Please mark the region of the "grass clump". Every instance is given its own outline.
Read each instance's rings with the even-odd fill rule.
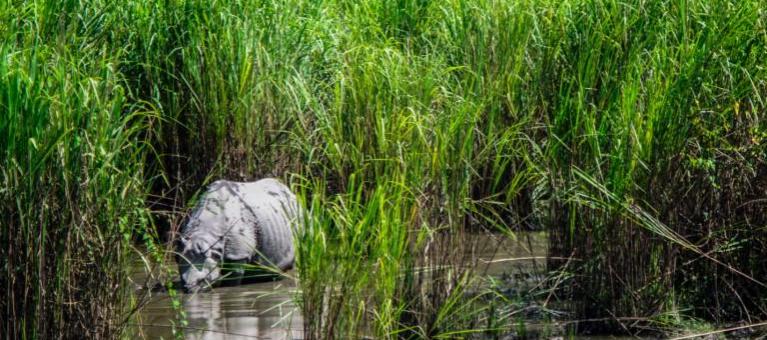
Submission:
[[[673,301],[708,301],[717,305],[716,309],[694,308],[691,314],[717,320],[737,320],[764,309],[764,297],[757,293],[747,302],[731,298],[747,291],[755,293],[765,277],[762,264],[749,258],[750,249],[727,247],[728,242],[761,244],[763,218],[747,210],[764,189],[758,174],[765,166],[765,149],[758,141],[765,128],[759,115],[763,114],[763,84],[750,81],[763,71],[763,61],[756,57],[765,47],[756,36],[764,35],[763,16],[755,9],[758,3],[721,1],[707,2],[685,2],[628,6],[615,2],[585,2],[574,9],[580,20],[566,20],[563,34],[574,38],[563,48],[559,65],[573,65],[561,71],[557,104],[550,122],[556,142],[548,149],[553,191],[562,193],[553,222],[553,242],[563,246],[556,251],[563,256],[571,255],[588,261],[584,271],[575,274],[576,296],[584,297],[578,314],[585,318],[608,318],[613,328],[638,327],[639,323],[617,323],[617,315],[651,317],[674,306]]]
[[[145,210],[144,135],[152,116],[143,107],[132,104],[123,77],[118,68],[122,50],[103,46],[108,37],[97,32],[108,27],[110,17],[81,17],[78,13],[88,13],[100,7],[74,3],[46,4],[4,2],[2,6],[0,74],[0,208],[0,266],[5,271],[0,280],[3,291],[0,301],[0,337],[11,339],[46,338],[115,337],[121,333],[125,309],[131,303],[128,283],[130,249],[134,236],[147,231],[148,217]]]

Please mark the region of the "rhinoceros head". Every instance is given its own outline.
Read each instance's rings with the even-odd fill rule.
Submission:
[[[220,271],[219,262],[221,259],[221,253],[216,244],[211,242],[205,238],[199,238],[191,239],[187,237],[183,237],[179,239],[179,253],[178,262],[182,283],[186,291],[194,293],[200,290],[209,288],[220,276]]]

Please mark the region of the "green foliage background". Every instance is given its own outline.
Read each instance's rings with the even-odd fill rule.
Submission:
[[[577,258],[578,267],[551,259],[549,266],[573,274],[567,289],[577,319],[643,317],[658,323],[677,312],[715,322],[767,318],[767,259],[765,112],[767,52],[766,7],[761,0],[699,0],[647,1],[587,0],[549,1],[462,0],[266,1],[137,0],[123,1],[3,1],[0,7],[0,262],[6,274],[1,276],[0,332],[8,338],[117,336],[123,328],[132,290],[126,285],[132,246],[138,241],[152,246],[179,222],[186,203],[202,185],[217,177],[246,181],[272,175],[290,182],[310,209],[311,228],[301,237],[298,264],[307,334],[318,337],[370,333],[383,337],[448,337],[479,326],[481,308],[463,298],[472,271],[438,270],[431,281],[418,268],[439,268],[461,261],[460,256],[435,258],[429,251],[453,254],[467,246],[460,235],[478,228],[541,228],[549,231],[551,256]],[[609,320],[590,328],[622,331],[623,327]]]

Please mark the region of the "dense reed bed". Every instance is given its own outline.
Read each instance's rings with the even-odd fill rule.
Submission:
[[[154,259],[170,255],[154,243],[169,241],[197,191],[212,179],[249,180],[276,175],[292,185],[309,210],[306,232],[299,235],[298,274],[307,337],[318,338],[362,336],[418,338],[503,335],[519,328],[506,299],[488,287],[473,255],[480,246],[464,236],[481,231],[547,230],[550,238],[550,269],[556,273],[549,295],[561,299],[570,319],[588,319],[573,330],[618,332],[669,331],[695,318],[714,325],[767,319],[767,271],[765,109],[767,53],[766,8],[762,2],[725,0],[623,1],[610,0],[530,1],[263,1],[133,0],[116,4],[106,1],[4,1],[0,8],[0,106],[1,198],[0,258],[3,268],[0,330],[7,337],[118,337],[135,302],[126,281],[132,244],[144,243]]]
[[[152,117],[140,103],[130,100],[130,91],[118,67],[123,51],[105,43],[109,38],[95,35],[98,23],[70,18],[67,5],[2,2],[0,77],[0,217],[0,252],[2,296],[0,300],[0,338],[11,339],[36,338],[90,338],[119,336],[130,302],[130,290],[127,285],[131,239],[140,234],[151,235],[145,205],[145,132]]]

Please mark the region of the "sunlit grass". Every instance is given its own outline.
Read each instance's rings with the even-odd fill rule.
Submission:
[[[196,192],[212,179],[251,180],[273,175],[291,183],[308,209],[306,231],[299,235],[297,269],[307,336],[442,337],[505,334],[518,327],[518,320],[494,319],[496,306],[477,303],[494,292],[483,290],[465,235],[488,228],[509,235],[520,227],[549,230],[552,268],[567,280],[558,284],[576,319],[608,320],[593,328],[621,332],[670,322],[660,316],[683,314],[715,322],[766,318],[767,301],[760,283],[766,282],[764,197],[767,169],[765,113],[767,36],[764,4],[759,1],[607,1],[585,0],[557,1],[269,1],[134,0],[116,4],[107,1],[5,2],[0,6],[0,162],[1,263],[9,274],[0,279],[8,298],[0,300],[3,334],[10,338],[79,334],[116,335],[130,305],[126,279],[131,242],[147,243],[154,261],[170,255],[154,242],[170,240]],[[624,317],[644,319],[647,323],[614,323]]]

